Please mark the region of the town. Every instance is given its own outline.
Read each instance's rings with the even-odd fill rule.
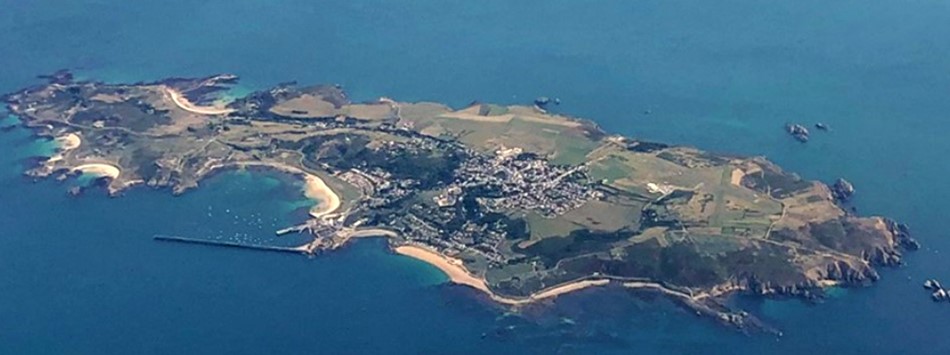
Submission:
[[[554,218],[603,196],[603,192],[594,188],[585,165],[561,166],[549,163],[545,157],[516,148],[500,148],[489,152],[477,151],[454,141],[420,134],[403,126],[390,123],[369,126],[357,120],[339,119],[315,123],[325,129],[345,128],[351,130],[381,133],[404,137],[404,141],[388,141],[344,161],[325,159],[318,164],[321,168],[360,190],[362,196],[349,211],[313,220],[293,231],[310,231],[315,238],[308,251],[313,252],[337,247],[345,243],[347,236],[361,227],[378,228],[398,233],[407,242],[421,244],[449,254],[465,251],[477,253],[494,265],[506,262],[506,254],[501,251],[500,244],[507,239],[519,239],[527,236],[526,226],[521,217],[508,214],[535,213],[543,218]],[[425,160],[425,174],[417,170],[406,171],[406,165],[412,166],[412,156]],[[431,164],[432,160],[440,160],[439,164]]]

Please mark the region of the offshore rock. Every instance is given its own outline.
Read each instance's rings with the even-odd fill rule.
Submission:
[[[82,187],[78,186],[76,186],[69,188],[67,191],[68,195],[73,196],[78,196],[82,194],[84,192],[83,191]]]
[[[943,289],[939,289],[932,294],[932,299],[936,302],[943,301],[947,299],[947,292]]]
[[[832,193],[835,199],[840,202],[845,202],[849,200],[853,195],[855,191],[853,184],[842,178],[838,178],[835,182],[832,187]]]
[[[549,104],[551,100],[547,97],[546,96],[542,96],[535,99],[534,102],[536,106],[543,108]]]
[[[63,85],[68,84],[72,82],[74,78],[73,74],[67,69],[61,69],[51,74],[39,75],[38,78],[46,80],[52,84],[58,84]]]
[[[799,124],[786,124],[786,131],[797,140],[803,143],[807,142],[809,139],[809,133],[808,129],[803,126]]]

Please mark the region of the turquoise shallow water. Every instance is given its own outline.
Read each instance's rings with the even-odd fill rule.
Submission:
[[[508,317],[465,289],[444,285],[444,277],[430,266],[386,253],[380,241],[361,242],[337,254],[313,260],[285,255],[153,243],[152,233],[207,234],[258,240],[270,238],[271,227],[302,219],[296,183],[274,174],[220,174],[196,191],[176,198],[163,191],[136,189],[114,200],[93,191],[78,199],[65,196],[70,182],[30,182],[19,175],[22,159],[49,149],[18,130],[0,136],[0,254],[0,353],[336,353],[371,352],[418,353],[533,352],[538,353],[737,352],[942,353],[950,352],[946,329],[950,306],[931,303],[919,285],[926,276],[950,280],[946,227],[950,142],[950,99],[950,4],[938,1],[686,1],[590,2],[552,1],[412,2],[354,1],[339,5],[297,0],[267,2],[250,0],[190,2],[0,1],[0,91],[6,92],[36,83],[34,76],[61,68],[75,69],[80,76],[120,82],[225,72],[241,74],[245,90],[288,80],[342,83],[356,100],[387,96],[402,100],[433,100],[461,106],[473,100],[523,104],[540,95],[562,98],[565,113],[591,118],[610,131],[724,152],[764,155],[808,178],[830,180],[844,175],[860,190],[855,204],[862,213],[885,214],[910,223],[924,247],[872,288],[847,290],[816,307],[793,301],[737,300],[785,331],[783,339],[739,335],[695,318],[661,300],[643,302],[612,291],[565,296],[555,308],[527,318]],[[785,137],[780,128],[786,121],[826,122],[834,129],[803,146]]]

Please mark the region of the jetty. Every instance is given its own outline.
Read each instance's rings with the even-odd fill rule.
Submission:
[[[290,247],[256,244],[241,243],[232,241],[207,239],[165,235],[156,235],[152,238],[157,241],[172,242],[213,246],[237,248],[277,252],[301,254],[307,255],[311,252],[306,248],[307,246]]]
[[[304,231],[310,230],[312,227],[310,223],[306,223],[281,229],[276,231],[276,236],[280,236],[292,233],[300,233]]]

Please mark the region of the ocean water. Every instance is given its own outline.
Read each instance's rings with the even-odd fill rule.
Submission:
[[[905,1],[591,1],[353,1],[345,2],[230,0],[193,1],[0,1],[0,91],[6,92],[37,83],[36,75],[68,67],[82,77],[113,81],[135,81],[226,72],[241,75],[243,91],[293,79],[305,83],[340,83],[358,100],[387,96],[406,101],[440,101],[459,107],[474,100],[525,104],[537,96],[560,97],[562,113],[593,119],[609,131],[723,152],[765,156],[810,179],[849,178],[859,189],[854,204],[862,214],[883,214],[909,223],[925,248],[907,256],[907,266],[882,272],[883,280],[871,288],[841,290],[822,304],[740,298],[736,301],[783,330],[783,338],[740,334],[693,316],[661,299],[636,299],[618,292],[584,292],[559,298],[556,306],[513,317],[466,289],[445,284],[445,276],[423,263],[387,253],[381,240],[362,241],[332,255],[311,259],[289,255],[160,243],[151,240],[154,233],[214,236],[273,242],[272,229],[304,219],[298,184],[278,174],[237,172],[218,175],[183,197],[139,187],[116,199],[92,189],[78,199],[66,196],[67,187],[82,181],[32,181],[20,176],[26,157],[48,153],[49,142],[35,142],[23,129],[0,134],[0,301],[0,353],[413,353],[732,353],[737,352],[950,353],[950,304],[933,304],[920,286],[925,277],[950,281],[950,239],[947,229],[950,165],[950,23],[950,3],[933,0]],[[788,121],[829,123],[833,131],[816,133],[804,146],[786,137],[780,128]]]

